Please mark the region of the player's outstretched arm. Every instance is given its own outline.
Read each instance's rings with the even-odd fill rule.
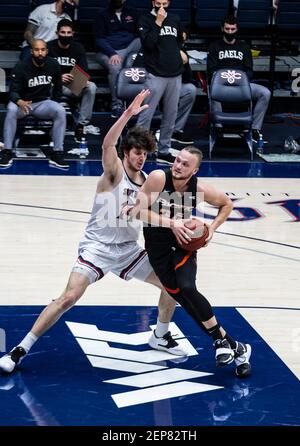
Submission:
[[[149,96],[150,92],[149,90],[142,90],[134,99],[127,109],[123,113],[121,116],[110,129],[106,135],[103,141],[102,150],[102,161],[103,165],[104,173],[113,177],[117,175],[118,171],[121,167],[120,161],[118,157],[116,146],[118,140],[121,135],[124,128],[132,116],[139,114],[143,110],[149,106],[147,105],[142,105],[143,101]]]

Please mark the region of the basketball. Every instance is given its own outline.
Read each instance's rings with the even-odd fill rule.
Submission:
[[[205,245],[205,241],[209,234],[209,230],[207,225],[202,221],[198,218],[192,217],[191,221],[186,223],[185,224],[186,227],[194,232],[190,237],[191,239],[187,244],[183,243],[178,243],[181,248],[187,251],[195,251],[199,249]]]

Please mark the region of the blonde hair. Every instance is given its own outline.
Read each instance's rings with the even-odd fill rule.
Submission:
[[[201,150],[196,147],[192,145],[188,145],[190,146],[184,147],[184,151],[185,150],[190,153],[197,156],[198,158],[198,167],[199,167],[201,163],[203,158],[203,154]]]

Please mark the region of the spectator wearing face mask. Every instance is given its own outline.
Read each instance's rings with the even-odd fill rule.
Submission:
[[[48,56],[47,43],[40,39],[33,39],[31,46],[31,57],[25,60],[19,61],[13,70],[9,94],[9,102],[7,108],[7,112],[4,123],[4,148],[0,154],[0,167],[3,168],[9,167],[13,162],[13,143],[15,136],[18,120],[30,115],[40,119],[53,120],[52,134],[53,144],[53,150],[50,156],[49,164],[55,167],[68,168],[69,166],[65,161],[63,157],[63,148],[66,124],[66,115],[64,107],[60,104],[62,92],[61,69],[57,61]]]
[[[79,100],[80,104],[79,112],[79,116],[74,116],[76,125],[75,132],[75,140],[79,143],[84,133],[84,127],[89,127],[89,133],[99,134],[99,128],[89,125],[92,115],[96,92],[97,88],[95,83],[88,81],[86,86],[82,91],[79,97],[74,95],[71,90],[67,87],[69,83],[73,81],[73,77],[70,72],[75,64],[77,65],[85,71],[88,72],[88,67],[85,50],[81,43],[74,41],[74,35],[73,22],[63,18],[57,25],[57,39],[48,43],[49,55],[57,60],[61,67],[63,88],[63,96]]]
[[[179,99],[177,114],[173,132],[170,141],[185,145],[194,144],[194,140],[186,134],[184,130],[188,119],[196,99],[197,94],[197,90],[189,60],[188,54],[185,48],[185,43],[187,39],[187,32],[183,31],[182,35],[183,37],[183,43],[180,52],[183,64],[182,82]],[[160,140],[160,129],[155,134],[157,140]],[[143,66],[144,62],[141,58],[141,54],[140,52],[138,62],[142,61]]]
[[[137,125],[149,129],[156,109],[162,99],[163,105],[163,110],[160,128],[160,134],[157,147],[158,151],[157,160],[161,162],[169,164],[173,163],[175,158],[170,151],[171,147],[171,138],[174,130],[182,84],[182,74],[184,70],[184,66],[181,51],[183,39],[183,29],[178,15],[172,13],[172,4],[170,0],[152,0],[152,9],[147,13],[142,14],[139,20],[139,31],[141,40],[145,66],[149,74],[145,83],[145,88],[149,89],[151,93],[146,102],[149,107],[143,110],[139,115]]]
[[[64,18],[71,20],[74,16],[74,12],[78,2],[78,0],[56,0],[54,3],[44,4],[37,7],[30,13],[28,20],[27,26],[24,33],[24,38],[23,47],[21,55],[21,59],[30,58],[30,49],[33,39],[41,39],[47,42],[56,39],[56,31],[58,22]]]
[[[211,43],[208,54],[207,63],[207,71],[208,81],[210,84],[213,73],[220,69],[241,70],[246,73],[250,82],[251,93],[254,104],[253,111],[252,136],[253,142],[257,143],[262,136],[261,130],[270,99],[271,93],[267,88],[251,81],[253,73],[253,62],[250,48],[246,42],[239,40],[237,36],[239,25],[237,18],[228,14],[224,19],[221,26],[222,35],[222,39],[216,40]],[[213,101],[212,105],[217,111],[222,107],[220,103]]]
[[[95,34],[96,44],[98,51],[96,58],[100,65],[108,70],[108,78],[112,101],[112,111],[111,116],[115,118],[120,116],[123,111],[123,105],[121,100],[116,97],[116,81],[119,73],[122,68],[128,54],[132,52],[138,52],[141,45],[138,36],[137,18],[138,18],[136,11],[127,6],[125,0],[110,0],[108,8],[98,14],[95,23]]]

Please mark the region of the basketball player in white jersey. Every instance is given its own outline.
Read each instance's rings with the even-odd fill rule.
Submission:
[[[144,129],[136,127],[129,130],[122,143],[121,147],[124,157],[122,161],[117,155],[116,144],[124,128],[132,116],[136,115],[149,106],[141,104],[149,94],[149,90],[143,90],[135,99],[109,131],[104,139],[103,144],[102,162],[104,171],[98,182],[95,198],[90,219],[87,225],[84,236],[79,245],[78,258],[71,272],[66,288],[58,299],[52,301],[41,313],[30,331],[21,342],[8,353],[0,359],[0,370],[8,373],[12,372],[28,352],[36,341],[69,309],[78,301],[89,285],[99,280],[110,271],[126,280],[135,278],[157,286],[162,289],[159,304],[159,310],[157,326],[149,341],[151,347],[181,356],[186,354],[172,337],[167,329],[175,308],[175,301],[166,293],[151,266],[146,252],[137,242],[140,229],[140,223],[136,221],[132,222],[122,218],[122,208],[127,204],[135,204],[135,198],[146,177],[142,170],[148,153],[155,150],[155,141],[153,135]]]

